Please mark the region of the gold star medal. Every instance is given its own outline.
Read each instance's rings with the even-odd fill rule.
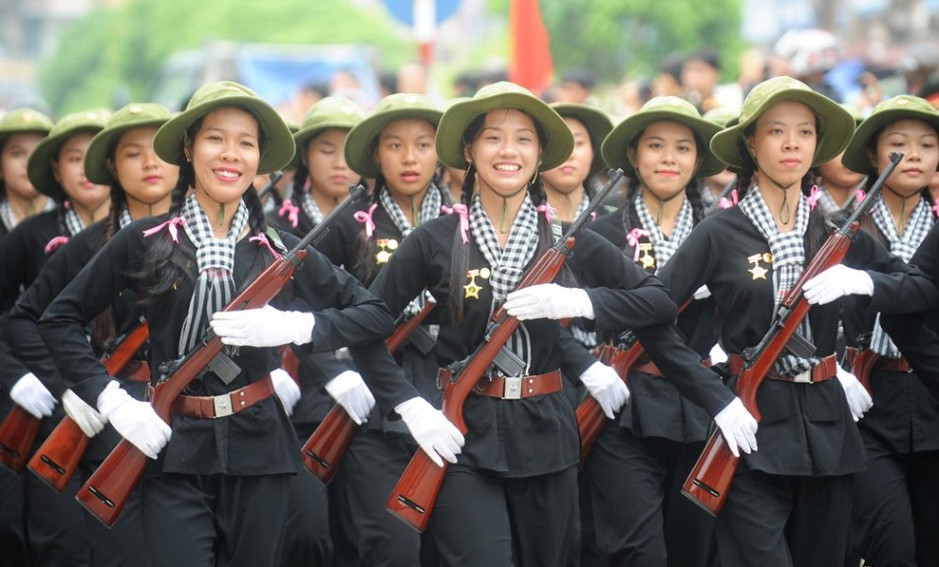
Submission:
[[[376,264],[382,264],[387,263],[390,259],[392,252],[397,249],[398,244],[396,240],[392,239],[378,239],[376,243],[380,250],[376,255]]]
[[[467,284],[463,286],[465,293],[464,298],[467,299],[472,298],[479,299],[479,293],[483,288],[476,283],[475,278],[480,275],[480,270],[475,269],[467,271],[467,277],[469,280]]]
[[[748,262],[754,266],[747,270],[751,275],[754,281],[759,279],[766,280],[766,275],[769,271],[761,265],[761,261],[770,264],[772,257],[768,252],[763,254],[756,254],[748,257]]]
[[[653,243],[642,243],[638,245],[640,251],[640,255],[639,260],[643,269],[654,269],[656,264],[654,256],[650,253],[653,248]]]

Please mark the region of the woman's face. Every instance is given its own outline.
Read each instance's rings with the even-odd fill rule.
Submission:
[[[393,122],[384,127],[380,133],[374,157],[389,189],[396,194],[409,196],[419,194],[428,188],[435,173],[438,159],[435,144],[436,129],[432,123],[422,119],[401,119]]]
[[[660,200],[667,200],[673,198],[685,189],[692,178],[699,163],[696,140],[693,131],[688,127],[676,122],[664,121],[651,124],[644,129],[631,152],[631,160],[644,187]]]
[[[344,157],[344,144],[349,130],[335,128],[331,128],[323,131],[310,140],[304,156],[304,160],[308,168],[312,191],[325,195],[330,199],[342,199],[348,196],[350,184],[357,183],[360,178],[347,164]]]
[[[121,135],[114,149],[113,158],[108,160],[108,164],[114,176],[119,182],[128,198],[150,205],[157,203],[167,197],[177,183],[179,175],[179,168],[160,159],[153,148],[153,142],[158,126],[147,126],[132,129]]]
[[[746,142],[758,166],[759,173],[784,188],[800,183],[812,165],[817,143],[817,130],[815,114],[806,105],[793,101],[783,101],[773,106],[762,114],[756,121],[753,134]]]
[[[84,171],[84,160],[87,149],[93,137],[91,132],[81,132],[70,137],[62,144],[57,155],[53,160],[53,174],[62,187],[71,202],[80,207],[93,210],[110,197],[110,186],[95,184],[86,179]]]
[[[225,107],[206,115],[192,141],[191,150],[186,152],[193,165],[197,191],[204,193],[211,199],[219,203],[230,203],[241,199],[242,195],[249,187],[256,176],[260,157],[259,134],[259,126],[255,117],[250,113],[241,109],[232,107]]]
[[[540,163],[542,150],[533,118],[522,111],[514,109],[502,109],[489,112],[485,117],[481,129],[466,149],[466,159],[474,165],[477,173],[478,187],[480,191],[492,191],[503,197],[510,197],[527,188],[528,184],[533,178]]]
[[[574,148],[568,160],[560,166],[544,172],[544,182],[551,188],[564,193],[570,193],[583,185],[590,172],[590,168],[594,158],[594,150],[591,143],[589,133],[583,123],[573,118],[563,118],[572,131],[574,142]]]
[[[43,134],[31,132],[10,134],[0,151],[0,177],[3,181],[7,192],[24,199],[33,199],[39,194],[28,178],[27,171],[28,159],[34,149],[43,138]]]
[[[833,184],[839,187],[857,187],[863,180],[865,175],[854,171],[844,166],[842,162],[843,152],[836,157],[819,165],[819,169],[823,178],[822,183],[824,184],[828,183]]]
[[[890,152],[902,152],[905,156],[886,182],[886,186],[905,197],[914,195],[929,184],[939,162],[939,137],[936,130],[926,122],[912,119],[902,119],[888,125],[877,138],[876,153],[874,160],[877,171],[883,171],[889,163]]]

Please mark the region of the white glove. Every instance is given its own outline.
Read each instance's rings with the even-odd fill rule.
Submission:
[[[580,379],[592,396],[596,399],[607,418],[613,419],[615,413],[628,402],[630,394],[626,385],[613,368],[600,362],[596,362],[580,375]]]
[[[508,294],[507,299],[504,305],[509,315],[513,316],[520,320],[539,319],[559,319],[577,317],[594,319],[595,315],[592,303],[586,291],[579,288],[568,288],[555,284],[539,284],[514,291]]]
[[[278,368],[271,371],[270,375],[275,392],[288,416],[292,415],[294,409],[301,396],[301,391],[295,380],[284,369]]]
[[[20,377],[10,390],[10,398],[18,405],[37,419],[50,416],[57,401],[49,391],[33,373],[30,372]]]
[[[853,419],[856,422],[863,417],[865,412],[871,408],[873,404],[871,396],[868,392],[854,375],[843,368],[839,365],[837,369],[837,377],[844,391]]]
[[[703,285],[694,292],[693,297],[696,300],[701,300],[709,297],[712,295],[707,285]]]
[[[358,426],[367,421],[375,404],[375,399],[358,372],[348,370],[341,373],[326,383],[325,388],[328,393],[341,406]]]
[[[168,442],[171,436],[171,428],[156,413],[150,403],[134,399],[115,381],[111,381],[97,398],[97,407],[104,419],[108,420],[119,434],[150,458],[155,459]]]
[[[395,410],[402,418],[414,439],[425,453],[439,466],[443,467],[443,459],[455,464],[465,440],[460,430],[448,420],[441,411],[437,410],[421,397],[417,396],[395,406]]]
[[[291,343],[301,345],[312,341],[311,334],[316,321],[313,313],[297,311],[281,311],[268,305],[263,308],[214,313],[210,323],[213,330],[226,345],[261,347],[272,347]]]
[[[872,296],[874,289],[873,279],[865,271],[849,268],[841,264],[837,264],[812,278],[804,284],[803,289],[807,303],[824,305],[846,295],[863,295]]]
[[[65,412],[79,427],[85,435],[90,438],[101,432],[104,428],[107,421],[96,409],[86,403],[76,394],[72,390],[68,389],[64,393],[62,397],[63,408]]]
[[[746,409],[740,399],[735,397],[731,402],[714,417],[715,422],[734,456],[739,457],[741,449],[746,455],[757,450],[757,443],[755,435],[758,428],[757,422],[750,412]]]

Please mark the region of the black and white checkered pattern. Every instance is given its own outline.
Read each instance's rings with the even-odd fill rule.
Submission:
[[[787,232],[780,232],[770,211],[758,188],[754,186],[740,202],[738,206],[769,244],[772,261],[772,272],[774,291],[774,312],[801,274],[805,264],[804,235],[807,229],[810,209],[805,197],[800,195],[794,228]],[[795,375],[808,370],[819,362],[817,358],[803,358],[784,353],[776,363],[776,371],[782,375]],[[807,316],[800,324],[798,333],[808,341],[813,341]]]
[[[129,213],[128,208],[125,203],[122,207],[118,217],[119,228],[122,229],[131,223],[133,220]]]
[[[505,249],[501,248],[493,225],[481,205],[478,193],[474,193],[469,213],[470,221],[470,231],[479,249],[490,266],[490,276],[489,280],[493,297],[492,311],[502,303],[507,295],[516,288],[524,273],[525,268],[535,255],[538,245],[538,223],[537,212],[527,194],[513,222]],[[530,336],[524,324],[520,323],[517,329],[505,346],[525,361],[524,373],[528,373],[531,360],[531,351]]]
[[[573,216],[576,220],[584,211],[586,211],[590,204],[590,199],[585,190],[582,196],[581,202],[578,207]]]
[[[891,212],[881,196],[874,205],[872,212],[872,217],[877,227],[890,243],[890,252],[908,263],[933,225],[934,219],[929,204],[921,198],[912,213],[902,235],[899,234]],[[870,348],[878,354],[892,358],[900,358],[902,354],[880,325],[880,313],[877,313]]]
[[[299,198],[299,205],[308,218],[312,221],[313,225],[318,225],[322,222],[324,215],[309,191],[301,191]]]
[[[183,355],[196,345],[208,324],[209,319],[213,313],[221,309],[231,301],[234,296],[235,288],[233,277],[235,246],[238,238],[247,226],[249,214],[246,205],[240,201],[227,238],[222,240],[214,238],[210,222],[196,199],[195,194],[191,193],[186,200],[181,213],[186,220],[185,230],[189,238],[196,247],[196,256],[199,275],[179,339],[178,352]]]
[[[379,195],[379,200],[401,233],[405,238],[414,229],[388,189],[384,186]],[[432,183],[429,187],[427,192],[423,200],[417,221],[418,225],[426,221],[436,218],[440,215],[440,210],[442,202],[442,197],[438,188]]]
[[[656,274],[665,265],[690,234],[694,227],[692,206],[686,197],[684,199],[670,237],[667,237],[653,218],[645,203],[643,196],[639,192],[634,201],[634,205],[643,229],[648,231],[652,242],[656,261]]]
[[[64,219],[65,226],[70,236],[74,236],[86,228],[79,214],[75,212],[73,208],[70,208],[65,212]]]
[[[820,187],[819,190],[818,205],[821,206],[823,211],[830,214],[838,211],[840,207],[834,200],[829,191],[825,187]]]
[[[16,226],[17,222],[12,207],[8,201],[5,200],[0,203],[0,221],[8,232],[12,230]]]

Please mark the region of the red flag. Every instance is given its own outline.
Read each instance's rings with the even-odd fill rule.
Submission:
[[[537,95],[552,83],[553,65],[549,47],[549,37],[542,20],[537,0],[511,0],[509,12],[509,43],[510,55],[509,80],[527,88]]]

